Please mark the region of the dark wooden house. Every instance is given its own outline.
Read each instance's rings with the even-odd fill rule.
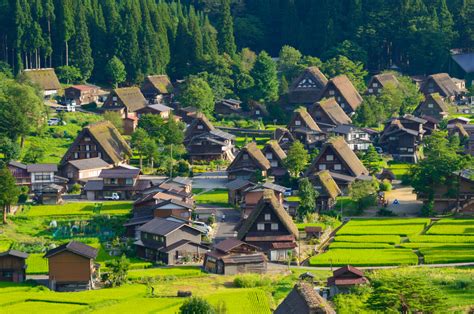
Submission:
[[[395,74],[393,73],[380,73],[382,74],[375,75],[371,78],[368,84],[368,88],[366,92],[369,95],[373,95],[377,96],[382,92],[383,88],[387,86],[398,87],[400,83],[399,82]]]
[[[289,258],[288,252],[293,250],[297,247],[296,240],[299,234],[297,228],[292,219],[275,197],[274,191],[270,190],[265,190],[259,203],[248,218],[244,220],[238,232],[237,239],[258,247],[269,256],[270,261],[285,261]]]
[[[191,162],[198,161],[226,160],[230,161],[234,160],[235,136],[231,134],[215,128],[209,120],[202,114],[198,114],[190,126],[186,129],[184,143]]]
[[[315,173],[311,173],[308,177],[315,189],[319,195],[316,200],[316,204],[318,212],[323,211],[333,210],[338,196],[342,194],[341,190],[333,178],[328,170],[324,170]]]
[[[104,103],[102,107],[102,111],[119,111],[122,115],[123,118],[131,117],[135,115],[135,112],[146,107],[148,103],[138,87],[125,87],[115,89],[111,92],[107,99]]]
[[[357,90],[349,79],[344,75],[340,75],[330,80],[320,94],[319,99],[329,98],[334,97],[343,110],[349,115],[353,114],[361,104],[363,99]]]
[[[216,101],[214,112],[219,115],[228,115],[235,114],[237,115],[242,113],[242,109],[241,106],[242,102],[238,100],[234,99],[224,99],[217,102]]]
[[[332,98],[322,100],[313,104],[313,105],[309,110],[311,116],[318,125],[322,130],[327,131],[339,125],[347,124],[351,124],[352,122],[351,118],[345,113],[337,102],[334,97],[330,97]]]
[[[274,177],[276,182],[285,182],[288,178],[289,175],[284,163],[287,156],[276,140],[271,140],[263,147],[262,151],[266,158],[270,163],[271,167],[269,171],[269,176]]]
[[[273,314],[335,314],[336,312],[327,302],[324,298],[320,296],[314,288],[312,284],[302,281],[297,283],[287,296],[277,308]]]
[[[257,146],[255,142],[251,142],[241,149],[235,158],[232,162],[227,168],[228,178],[230,180],[234,180],[238,178],[247,179],[254,179],[258,170],[262,176],[266,177],[271,167],[270,162],[265,157],[261,151]]]
[[[427,77],[425,81],[421,85],[420,90],[423,94],[427,95],[437,93],[447,101],[453,101],[456,97],[460,95],[461,91],[450,76],[446,73],[437,73],[439,74],[434,74]]]
[[[449,109],[447,105],[439,94],[429,94],[425,96],[425,100],[419,104],[416,108],[413,113],[415,116],[422,117],[431,117],[436,119],[440,121],[447,117],[449,113]]]
[[[90,179],[94,178],[98,178],[102,170],[114,167],[100,158],[95,156],[95,158],[85,159],[70,160],[63,166],[62,171],[69,181],[69,185],[76,183],[84,183]]]
[[[7,167],[10,171],[14,177],[16,181],[16,184],[22,186],[29,186],[31,183],[31,178],[30,174],[27,169],[27,165],[20,162],[14,161],[10,161],[7,166]]]
[[[63,176],[67,176],[67,172],[64,171],[64,166],[71,160],[98,158],[100,158],[108,164],[118,165],[127,161],[132,155],[132,151],[130,147],[111,122],[107,121],[101,121],[84,127],[75,140],[69,147],[62,159],[60,163],[60,171]]]
[[[348,265],[333,271],[333,276],[329,277],[327,281],[327,284],[330,289],[330,298],[340,293],[349,293],[351,288],[357,285],[360,285],[368,283],[368,279],[364,275],[363,271],[349,265]]]
[[[29,255],[26,253],[15,250],[8,250],[0,253],[0,281],[6,281],[18,283],[23,282],[26,278],[26,270],[27,266],[25,262]]]
[[[98,253],[98,249],[92,247],[77,241],[72,241],[50,250],[43,256],[48,259],[49,269],[49,285],[52,290],[61,291],[73,291],[94,289],[95,283],[99,276],[99,265],[94,262]]]
[[[342,137],[335,137],[328,140],[323,146],[318,156],[313,161],[306,173],[306,177],[310,177],[321,171],[328,170],[331,176],[340,188],[344,189],[348,187],[350,183],[357,179],[364,180],[370,180],[369,172],[362,163],[354,152],[350,148]]]
[[[166,75],[152,75],[146,77],[141,87],[141,91],[143,95],[151,104],[168,103],[171,101],[173,94],[173,86],[168,76]]]
[[[149,105],[136,111],[137,117],[141,118],[142,115],[147,114],[151,114],[158,115],[165,120],[169,119],[172,115],[173,109],[170,107],[163,104],[151,104]],[[173,116],[173,118],[180,120],[179,119],[181,118]]]
[[[286,128],[291,132],[295,139],[299,141],[304,144],[306,148],[310,149],[318,146],[325,140],[326,136],[324,132],[320,128],[308,112],[306,108],[300,107],[294,111],[291,119]]]
[[[241,214],[244,219],[248,218],[258,205],[264,194],[264,191],[268,190],[273,191],[275,197],[277,201],[280,205],[283,205],[284,197],[285,187],[269,182],[264,182],[266,183],[261,183],[250,186],[243,191],[242,192],[242,197],[240,205],[241,209]]]
[[[227,275],[233,275],[241,273],[265,273],[267,269],[267,259],[264,253],[257,247],[233,238],[229,238],[220,242],[214,246],[213,250],[206,253],[203,266],[206,271],[213,273]]]
[[[75,101],[77,105],[83,105],[96,102],[99,100],[100,88],[96,86],[90,85],[74,85],[69,87],[64,90],[64,96],[66,100],[71,101]]]
[[[327,83],[327,79],[318,67],[313,66],[305,69],[301,75],[294,79],[289,88],[288,99],[290,104],[294,106],[302,105],[307,106],[311,105],[317,100],[320,93]]]
[[[379,139],[379,145],[383,148],[384,152],[392,155],[395,160],[416,163],[419,158],[418,150],[424,133],[422,129],[414,130],[416,124],[406,124],[407,128],[399,119],[395,119],[385,126],[384,130]]]
[[[193,227],[188,224],[175,219],[155,218],[138,228],[140,235],[140,239],[135,242],[136,249],[138,257],[155,262],[162,262],[168,265],[172,265],[181,264],[187,262],[197,262],[202,261],[204,254],[207,250],[207,247],[201,245],[201,231]]]
[[[274,136],[274,140],[276,140],[284,152],[288,152],[290,146],[294,143],[295,139],[294,137],[288,129],[284,128],[277,128],[275,131]]]
[[[228,202],[233,206],[237,206],[242,202],[245,191],[248,188],[257,184],[246,179],[242,179],[238,178],[230,182],[226,185],[228,192]]]

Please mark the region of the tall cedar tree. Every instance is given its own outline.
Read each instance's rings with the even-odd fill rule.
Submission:
[[[74,35],[71,41],[71,64],[72,64],[80,69],[83,79],[86,80],[90,78],[94,65],[94,61],[92,57],[92,52],[91,45],[87,23],[85,9],[83,5],[77,2],[75,11],[77,15],[75,26],[76,27]]]
[[[253,68],[250,73],[254,80],[254,87],[253,96],[255,100],[274,101],[278,98],[278,86],[279,86],[277,74],[277,69],[276,64],[268,54],[264,51],[259,53]]]
[[[16,181],[9,169],[7,167],[3,167],[0,171],[0,206],[2,207],[3,215],[3,224],[7,224],[7,214],[10,210],[11,206],[17,202],[20,192],[20,188],[16,185]]]
[[[219,24],[219,51],[222,53],[226,53],[231,56],[235,55],[236,50],[236,46],[235,42],[233,22],[233,18],[231,14],[230,0],[221,0],[222,2],[221,14]]]

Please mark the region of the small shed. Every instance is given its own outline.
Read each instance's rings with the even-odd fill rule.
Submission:
[[[330,289],[330,298],[340,293],[348,293],[352,287],[368,283],[368,279],[364,276],[364,272],[359,269],[349,265],[348,265],[333,271],[333,276],[328,278],[327,284]]]
[[[24,281],[26,277],[26,270],[27,266],[25,262],[29,255],[26,253],[15,250],[9,250],[4,252],[0,253],[0,281],[6,281],[18,283]]]
[[[76,241],[72,241],[50,250],[43,256],[48,259],[49,269],[49,283],[50,289],[58,291],[74,291],[94,289],[96,279],[99,275],[99,266],[94,261],[98,253],[98,249]]]
[[[320,238],[321,235],[323,231],[323,228],[320,226],[306,226],[304,229],[306,236],[307,239],[316,238]]]

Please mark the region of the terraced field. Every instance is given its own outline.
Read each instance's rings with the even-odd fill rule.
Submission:
[[[356,266],[410,265],[421,263],[428,264],[438,264],[466,262],[474,262],[474,219],[442,219],[430,225],[429,219],[354,219],[341,228],[326,252],[312,257],[309,262],[311,266],[334,266],[350,264]]]

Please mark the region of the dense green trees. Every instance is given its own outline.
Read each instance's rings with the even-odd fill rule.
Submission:
[[[9,169],[4,165],[0,170],[0,205],[2,209],[3,215],[3,224],[7,224],[7,214],[10,210],[11,205],[15,204],[18,200],[20,193],[20,188],[16,186],[16,181]]]
[[[308,178],[302,178],[299,183],[298,195],[300,196],[300,202],[297,211],[300,219],[303,219],[306,215],[314,212],[316,208],[316,200],[319,195],[313,186]]]

